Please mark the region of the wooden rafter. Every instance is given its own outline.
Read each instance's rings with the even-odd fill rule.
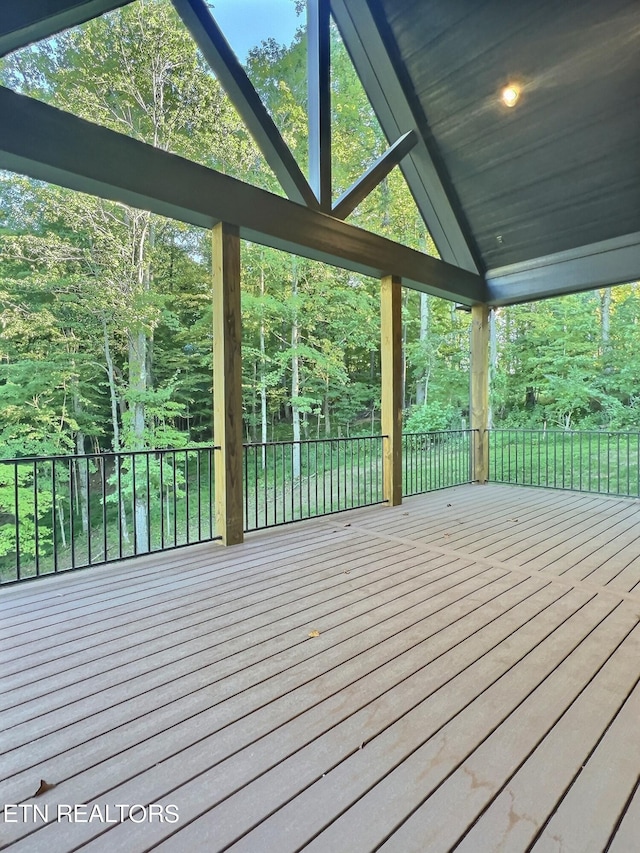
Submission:
[[[319,201],[321,210],[330,212],[332,204],[331,129],[330,49],[330,9],[329,0],[307,0],[308,85],[309,161],[310,182]]]
[[[0,86],[0,167],[84,192],[119,201],[209,229],[220,220],[239,227],[240,237],[377,278],[392,273],[401,276],[406,286],[468,304],[485,301],[485,286],[480,276],[464,270],[222,174],[82,119]]]
[[[406,133],[375,161],[372,165],[335,203],[332,210],[332,215],[340,219],[345,219],[375,187],[379,185],[390,172],[409,152],[417,143],[418,137],[415,131],[411,130]]]
[[[422,128],[414,112],[413,107],[408,101],[395,67],[390,58],[367,0],[332,0],[332,13],[355,68],[387,140],[396,139],[408,128],[417,127],[420,132]],[[421,214],[442,258],[473,272],[478,271],[478,265],[459,220],[440,178],[433,158],[421,133],[419,143],[400,166]]]
[[[250,132],[290,200],[312,207],[318,207],[315,196],[292,154],[218,25],[212,16],[204,0],[173,0],[173,4]]]

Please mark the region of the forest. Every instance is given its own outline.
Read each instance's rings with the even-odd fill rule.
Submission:
[[[123,205],[87,196],[4,172],[0,176],[0,458],[181,447],[212,441],[211,251],[209,233]],[[237,114],[169,3],[164,0],[139,1],[5,59],[0,67],[2,84],[165,150],[176,153],[276,193],[282,192]],[[244,428],[247,443],[379,434],[380,405],[378,282],[256,245],[243,243],[243,368]],[[491,407],[493,426],[563,429],[636,430],[640,425],[640,296],[637,282],[622,286],[498,310],[492,316]],[[469,314],[451,302],[404,289],[404,424],[407,433],[468,427]],[[387,146],[338,34],[332,33],[333,183],[337,197]],[[306,53],[303,17],[299,31],[290,46],[267,40],[250,51],[245,65],[249,76],[304,171],[306,167]],[[431,254],[438,255],[398,168],[351,214],[350,222]]]

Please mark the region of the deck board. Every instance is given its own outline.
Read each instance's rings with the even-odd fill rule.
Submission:
[[[490,847],[482,847],[488,836],[477,838],[472,829],[479,816],[506,787],[509,780],[526,767],[529,759],[556,727],[560,738],[568,722],[563,718],[589,684],[592,672],[606,662],[615,645],[616,635],[604,637],[601,625],[580,646],[573,656],[563,661],[526,699],[491,736],[460,765],[459,771],[452,775],[398,830],[382,848],[385,852],[421,849],[415,840],[422,839],[428,851],[447,850],[459,839],[462,826],[470,831],[468,850],[497,849],[527,849],[523,841],[521,846],[508,836],[504,840],[497,829],[490,828]],[[626,626],[635,624],[633,612],[627,614]],[[509,819],[514,819],[515,811],[509,811]],[[618,623],[615,628],[621,628],[624,637],[624,626]],[[577,815],[583,812],[578,802]],[[553,768],[553,758],[546,767]],[[526,815],[519,815],[520,820],[526,820]],[[610,818],[616,814],[614,810],[609,813]]]
[[[56,804],[176,803],[180,811],[180,823],[0,823],[0,841],[15,851],[68,851],[224,850],[275,853],[305,849],[325,852],[459,850],[595,850],[628,850],[640,827],[638,782],[640,686],[640,501],[586,494],[492,485],[459,487],[409,499],[399,508],[374,507],[253,534],[240,546],[201,545],[29,583],[1,591],[3,652],[0,658],[0,772],[3,802]],[[41,778],[56,786],[34,800]]]
[[[620,817],[620,821],[614,830],[609,849],[613,853],[625,853],[636,849],[640,835],[640,774],[638,774],[635,787]]]
[[[632,692],[620,709],[584,769],[578,775],[541,834],[534,848],[537,853],[544,851],[583,851],[587,853],[605,850],[616,823],[637,780],[640,763],[640,743],[637,739],[628,737],[628,733],[636,728],[640,719],[640,690],[636,684]],[[634,843],[638,846],[638,835]]]
[[[91,636],[87,637],[85,647],[80,649],[81,660],[78,664],[83,681],[90,677],[106,677],[108,668],[104,657],[118,655],[112,665],[122,671],[125,666],[138,660],[138,648],[144,649],[144,666],[155,669],[163,660],[154,660],[152,656],[167,651],[170,657],[179,649],[190,655],[196,652],[198,643],[208,645],[208,634],[236,624],[240,616],[245,633],[259,628],[262,621],[270,625],[279,610],[291,613],[290,606],[301,600],[301,593],[305,592],[305,603],[309,608],[321,598],[346,589],[353,593],[357,570],[361,569],[358,579],[371,584],[376,581],[386,585],[394,583],[387,577],[386,559],[400,559],[401,553],[399,548],[386,550],[382,547],[364,557],[349,563],[353,580],[349,583],[346,575],[337,575],[333,567],[323,572],[316,572],[312,583],[301,584],[296,578],[265,589],[263,586],[210,595],[207,608],[202,611],[207,618],[195,617],[190,612],[185,618],[173,610],[169,635],[164,624],[156,620],[143,634],[131,626],[126,634],[110,644],[105,641],[96,647]],[[68,679],[77,694],[83,695],[85,687],[79,683],[77,675],[69,672],[69,663],[59,657],[32,670],[32,686],[42,695],[47,695],[51,686],[59,690],[65,682],[60,678],[68,673]],[[23,702],[27,697],[27,691],[22,687],[19,694]],[[74,698],[68,693],[62,699],[66,704]],[[12,687],[13,683],[7,678],[6,687]],[[219,642],[230,639],[226,634]],[[0,724],[4,721],[0,712]],[[357,591],[352,597],[358,599]]]
[[[505,850],[524,849],[535,840],[540,827],[588,761],[589,753],[627,695],[626,685],[621,684],[629,670],[637,669],[639,649],[637,630],[633,642],[623,645],[606,663],[562,719],[562,725],[556,726],[521,770],[499,795],[458,848],[463,853],[485,849]],[[578,814],[574,817],[579,820],[584,816],[582,804],[578,803]],[[615,812],[607,815],[610,828],[617,816]],[[604,823],[605,816],[601,811],[600,820]]]
[[[138,715],[157,709],[160,695],[163,704],[198,691],[203,683],[209,688],[222,677],[235,673],[240,680],[237,689],[242,689],[242,681],[249,677],[249,665],[255,668],[262,660],[276,671],[285,665],[284,653],[290,648],[295,656],[305,657],[307,650],[299,648],[311,629],[327,631],[334,625],[356,630],[345,618],[374,611],[372,622],[377,622],[376,607],[384,595],[399,597],[430,582],[429,568],[417,565],[402,584],[386,578],[379,593],[370,579],[349,582],[354,588],[339,595],[317,593],[313,602],[306,597],[292,613],[289,603],[275,611],[224,626],[212,637],[198,638],[206,646],[195,654],[190,651],[176,652],[176,660],[162,658],[166,665],[159,666],[153,657],[140,659],[140,665],[129,678],[116,670],[108,687],[96,690],[89,685],[79,700],[65,706],[67,691],[57,691],[31,707],[37,710],[36,722],[23,724],[14,713],[11,733],[14,744],[37,734],[41,749],[60,739],[59,716],[55,708],[63,708],[66,728],[75,720],[94,738],[103,728],[127,721],[133,704]],[[4,714],[5,726],[12,718],[10,710]],[[443,581],[454,586],[456,577]],[[46,701],[53,709],[45,714]],[[0,769],[4,765],[0,756]]]
[[[293,850],[308,839],[310,820],[301,821],[301,816],[315,809],[319,818],[316,830],[328,815],[338,818],[309,846],[309,850],[348,851],[356,838],[363,837],[363,849],[373,849],[372,837],[382,838],[392,830],[416,793],[430,791],[451,773],[470,750],[492,730],[501,717],[547,673],[562,656],[561,641],[580,638],[585,629],[580,620],[569,619],[581,605],[564,597],[555,606],[542,611],[544,618],[528,622],[511,636],[510,655],[505,656],[504,644],[483,657],[445,690],[426,701],[367,746],[360,755],[333,772],[325,779],[307,792],[307,796],[280,810],[280,824],[273,818],[237,845],[237,850],[275,849],[276,837],[287,838],[286,850]],[[530,655],[532,647],[557,630],[553,641]],[[381,776],[390,765],[392,773]],[[593,613],[594,620],[603,614]],[[297,829],[301,836],[292,837]]]

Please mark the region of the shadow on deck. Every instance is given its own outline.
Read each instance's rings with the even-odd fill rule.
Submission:
[[[375,507],[251,535],[241,547],[203,545],[3,590],[1,802],[11,804],[0,826],[2,842],[15,851],[68,851],[219,850],[284,853],[302,849],[326,853],[520,850],[635,851],[640,840],[640,730],[640,501],[492,485],[460,487],[409,499],[399,508]],[[83,804],[70,822],[64,807]],[[52,787],[34,798],[43,780]]]

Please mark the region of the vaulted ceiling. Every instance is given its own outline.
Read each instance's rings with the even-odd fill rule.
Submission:
[[[331,0],[332,13],[390,144],[414,130],[418,139],[400,165],[443,260],[439,262],[352,228],[327,210],[275,197],[254,188],[240,189],[232,179],[145,146],[4,90],[0,91],[0,166],[135,204],[205,226],[223,218],[238,224],[246,237],[373,275],[395,273],[412,286],[467,303],[505,304],[640,279],[640,8],[635,0],[541,0],[537,3],[509,0]],[[33,0],[29,3],[6,3],[0,23],[0,55],[125,3],[114,0]],[[500,98],[506,85],[516,88],[518,101],[510,108]],[[176,7],[195,5],[191,0],[176,0]]]
[[[640,7],[636,0],[595,0],[526,2],[495,0],[336,0],[333,7],[349,48],[379,112],[396,103],[395,111],[409,110],[425,144],[417,168],[425,178],[427,193],[436,191],[431,219],[442,223],[443,230],[465,242],[477,269],[487,278],[489,301],[509,302],[640,278]],[[458,246],[450,251],[442,238],[438,243],[443,257],[470,267]],[[518,88],[518,102],[511,108],[502,103],[501,93],[509,84]],[[430,159],[433,173],[428,177],[426,158]],[[416,176],[408,176],[413,189]]]

